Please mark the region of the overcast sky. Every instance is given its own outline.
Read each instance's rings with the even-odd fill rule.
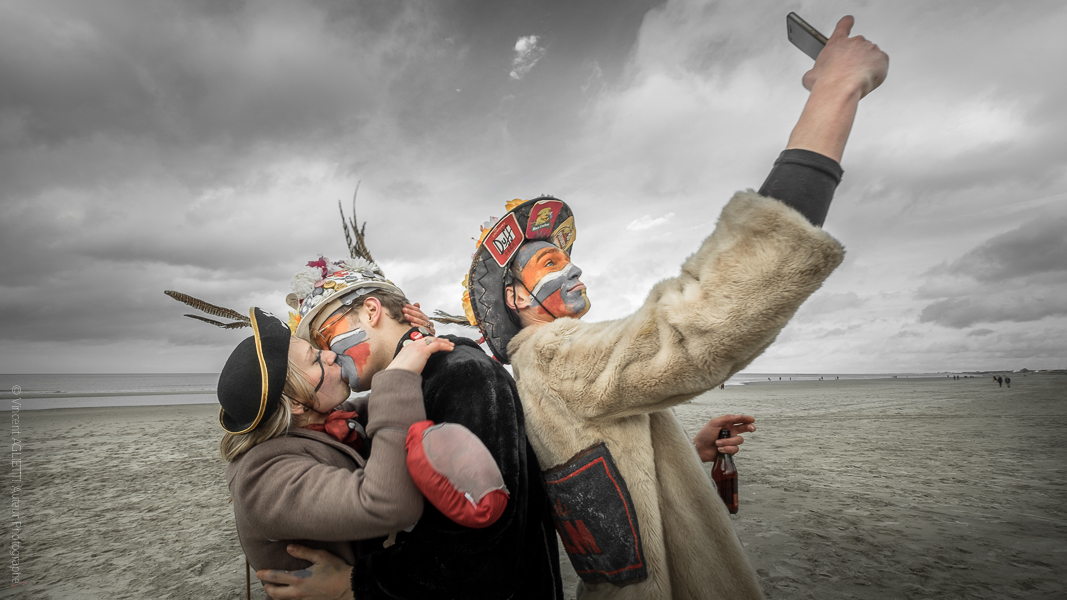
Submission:
[[[186,308],[162,294],[171,288],[243,311],[255,304],[282,315],[293,272],[320,254],[336,259],[347,254],[337,209],[361,181],[358,210],[372,252],[389,277],[424,306],[461,314],[460,293],[480,224],[511,200],[550,193],[567,201],[576,213],[575,263],[584,270],[596,321],[624,316],[638,307],[655,281],[677,274],[681,263],[713,229],[718,213],[736,189],[759,188],[807,99],[799,80],[812,61],[785,39],[785,15],[793,9],[828,35],[841,14],[856,15],[855,33],[877,42],[892,58],[887,83],[864,100],[842,163],[846,172],[824,228],[846,245],[847,259],[750,370],[773,372],[892,372],[1067,367],[1067,6],[1062,2],[742,2],[575,0],[550,2],[109,0],[9,0],[0,4],[0,298],[0,372],[216,372],[247,330],[223,331],[182,317]]]

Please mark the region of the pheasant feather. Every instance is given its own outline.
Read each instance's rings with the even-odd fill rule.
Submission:
[[[366,222],[364,222],[363,227],[359,229],[355,207],[359,186],[361,182],[357,182],[352,201],[352,217],[347,221],[339,200],[338,203],[341,214],[342,223],[351,258],[362,258],[370,262],[374,262],[365,242],[365,232]],[[355,237],[354,244],[352,238],[353,234]]]
[[[440,310],[435,310],[434,315],[430,318],[434,321],[444,324],[451,324],[471,326],[469,320],[464,316],[457,316],[446,313]]]
[[[185,314],[184,316],[204,322],[226,329],[237,329],[251,326],[250,322],[244,321],[236,321],[229,323],[224,323],[203,317],[191,314]]]
[[[165,289],[164,293],[176,300],[203,312],[212,315],[244,322],[249,324],[249,317],[231,309],[214,305],[183,293]]]

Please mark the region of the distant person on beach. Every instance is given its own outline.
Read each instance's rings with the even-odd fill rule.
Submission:
[[[760,585],[697,453],[670,408],[719,385],[764,352],[803,302],[843,260],[842,246],[820,229],[842,172],[839,164],[860,100],[886,78],[889,57],[861,36],[849,37],[853,17],[844,17],[802,83],[812,92],[788,143],[759,192],[740,192],[726,205],[714,232],[683,265],[681,276],[658,283],[636,314],[610,322],[588,323],[579,320],[590,308],[580,270],[569,261],[576,230],[570,207],[555,197],[542,197],[507,205],[507,214],[482,232],[466,285],[467,316],[479,326],[497,360],[513,363],[530,441],[540,465],[557,530],[582,583],[580,599],[761,598]],[[355,598],[388,597],[369,589]],[[416,564],[407,575],[422,577]],[[392,597],[418,597],[390,590]]]
[[[351,393],[332,352],[315,350],[306,342],[292,337],[289,327],[257,307],[250,315],[254,335],[241,342],[230,355],[219,377],[220,424],[226,432],[219,449],[229,463],[226,472],[242,547],[253,568],[305,569],[309,564],[286,553],[287,539],[323,549],[354,563],[360,541],[385,536],[416,523],[423,511],[423,497],[407,473],[405,442],[408,426],[425,419],[419,373],[432,353],[451,351],[454,343],[438,338],[403,349],[376,378],[367,409],[358,415],[346,400]],[[370,438],[374,440],[374,455],[366,457]],[[340,423],[344,434],[338,437],[332,423]]]
[[[1010,388],[1010,385],[1011,381],[1010,377],[1005,376],[1004,379],[1004,381],[1008,388]]]

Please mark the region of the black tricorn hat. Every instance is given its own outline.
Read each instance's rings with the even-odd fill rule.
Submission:
[[[521,246],[528,242],[540,240],[553,244],[569,255],[576,235],[572,211],[566,203],[552,196],[541,196],[515,205],[500,219],[485,231],[477,246],[466,281],[472,315],[495,357],[502,363],[510,363],[506,347],[521,328],[517,318],[509,313],[504,294],[507,270]]]
[[[255,307],[250,309],[250,319],[254,335],[244,340],[234,349],[221,372],[218,384],[217,393],[221,408],[219,418],[222,428],[232,434],[242,434],[252,431],[262,422],[270,418],[278,408],[288,371],[288,353],[291,336],[289,327],[270,313]]]

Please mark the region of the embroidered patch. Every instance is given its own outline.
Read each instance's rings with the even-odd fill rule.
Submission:
[[[543,472],[542,477],[551,503],[555,526],[575,570],[584,581],[591,583],[607,582],[619,586],[637,583],[647,578],[636,512],[625,482],[619,473],[612,457],[605,444],[601,443],[581,452],[565,464]]]
[[[552,232],[557,217],[563,206],[562,202],[555,200],[543,200],[534,204],[530,211],[527,227],[525,234],[528,239],[544,239],[549,237]]]
[[[569,250],[575,239],[576,235],[574,227],[574,221],[573,216],[562,223],[552,234],[552,240],[555,245],[569,254]]]
[[[510,214],[500,221],[487,237],[484,244],[499,266],[504,267],[525,240],[523,232],[519,227],[517,219],[514,214]]]

